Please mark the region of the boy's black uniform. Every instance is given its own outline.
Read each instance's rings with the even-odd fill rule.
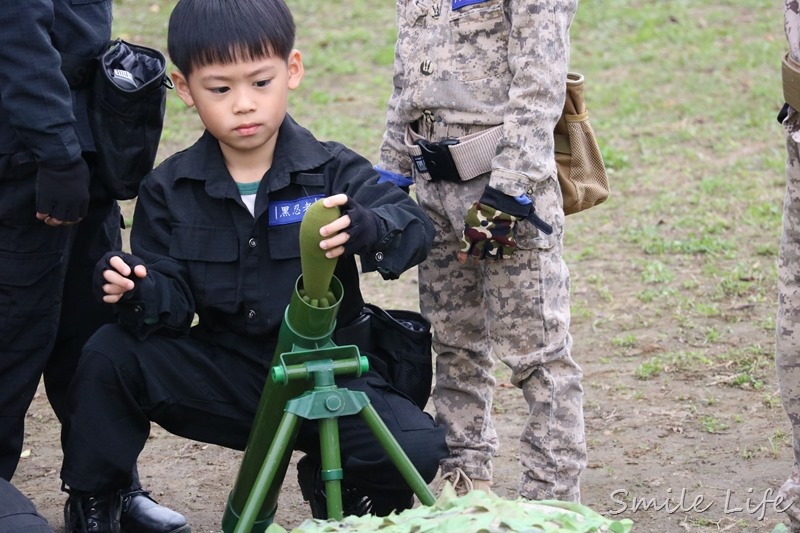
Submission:
[[[315,199],[343,193],[381,218],[378,244],[360,257],[363,271],[377,270],[389,280],[426,258],[433,236],[431,223],[408,195],[391,183],[377,184],[378,175],[368,161],[337,143],[321,143],[287,116],[280,128],[272,165],[259,186],[254,216],[248,211],[227,169],[217,140],[206,132],[192,147],[169,158],[146,178],[140,191],[131,239],[132,253],[145,262],[149,274],[117,304],[121,325],[104,326],[87,344],[69,397],[74,408],[61,478],[73,489],[95,493],[126,486],[130,470],[148,437],[151,420],[177,435],[238,449],[245,447],[293,287],[300,273],[299,226],[304,211]],[[424,479],[431,481],[446,450],[443,431],[429,416],[371,371],[365,377],[348,379],[346,387],[364,391]],[[340,419],[341,451],[346,484],[373,493],[389,492],[404,502],[413,494],[360,417],[352,416]],[[341,256],[335,272],[345,289],[336,323],[343,326],[359,315],[363,305],[354,256]],[[319,444],[314,423],[305,423],[297,442],[298,448],[317,456]],[[191,328],[196,313],[199,322]]]

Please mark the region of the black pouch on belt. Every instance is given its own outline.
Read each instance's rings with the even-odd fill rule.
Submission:
[[[430,395],[432,384],[432,336],[430,323],[417,312],[408,310],[385,310],[375,304],[365,304],[362,314],[349,324],[335,331],[333,339],[337,345],[353,344],[366,354],[371,368],[379,374],[396,389],[410,398],[420,409],[424,409]]]
[[[132,44],[117,38],[98,59],[97,69],[93,78],[93,88],[90,103],[89,118],[97,152],[97,175],[112,197],[119,200],[131,199],[137,195],[140,182],[153,167],[162,131],[165,112],[166,90],[172,87],[172,81],[166,74],[166,59],[159,50]]]

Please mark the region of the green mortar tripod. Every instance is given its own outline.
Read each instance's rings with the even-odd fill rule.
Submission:
[[[370,403],[365,393],[337,387],[334,380],[336,375],[360,375],[368,369],[367,357],[361,356],[357,346],[336,346],[330,338],[335,326],[335,318],[344,291],[338,279],[333,276],[330,288],[337,303],[325,308],[312,307],[300,297],[302,275],[298,280],[282,324],[271,372],[264,389],[236,483],[230,495],[222,523],[223,533],[261,533],[273,522],[279,494],[298,432],[300,419],[319,420],[322,476],[325,483],[328,517],[335,520],[343,519],[341,483],[342,475],[339,441],[338,417],[359,414],[374,434],[409,486],[424,505],[433,505],[435,498],[423,479]],[[277,416],[276,405],[286,405],[282,417]]]

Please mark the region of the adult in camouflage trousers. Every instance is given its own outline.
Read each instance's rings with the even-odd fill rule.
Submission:
[[[578,0],[398,0],[397,5],[398,38],[395,50],[394,90],[390,98],[378,169],[386,179],[407,185],[414,179],[417,199],[436,226],[437,234],[429,259],[419,266],[420,308],[434,326],[434,349],[437,355],[433,398],[438,421],[446,426],[450,455],[441,462],[442,475],[458,487],[490,489],[492,477],[492,459],[500,447],[492,418],[494,356],[511,368],[513,385],[521,389],[530,411],[520,442],[521,479],[518,492],[526,498],[580,501],[579,479],[586,462],[580,366],[571,358],[572,339],[569,333],[569,273],[562,257],[564,217],[555,168],[553,130],[564,104],[569,51],[569,30]]]
[[[792,532],[800,533],[800,147],[800,114],[795,108],[799,102],[793,101],[786,105],[779,116],[786,133],[787,158],[786,165],[786,185],[783,212],[783,222],[778,273],[778,303],[776,341],[776,364],[782,403],[792,425],[794,462],[791,474],[778,492],[786,499],[781,508],[787,507],[785,512],[790,522]],[[797,0],[785,0],[785,31],[788,42],[788,54],[784,61],[784,83],[787,100],[794,100],[790,94],[800,94],[800,7]],[[792,70],[798,71],[797,77],[791,75]]]

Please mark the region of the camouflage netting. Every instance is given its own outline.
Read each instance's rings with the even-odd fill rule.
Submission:
[[[582,505],[557,501],[531,501],[523,499],[509,500],[479,491],[473,491],[459,498],[448,483],[433,507],[422,506],[385,517],[366,516],[360,517],[349,516],[340,522],[316,520],[306,520],[289,533],[368,532],[397,533],[483,533],[528,532],[532,533],[549,532],[587,533],[630,533],[633,524],[629,519],[615,520],[609,519]],[[266,533],[287,533],[284,528],[274,524],[268,528]]]

